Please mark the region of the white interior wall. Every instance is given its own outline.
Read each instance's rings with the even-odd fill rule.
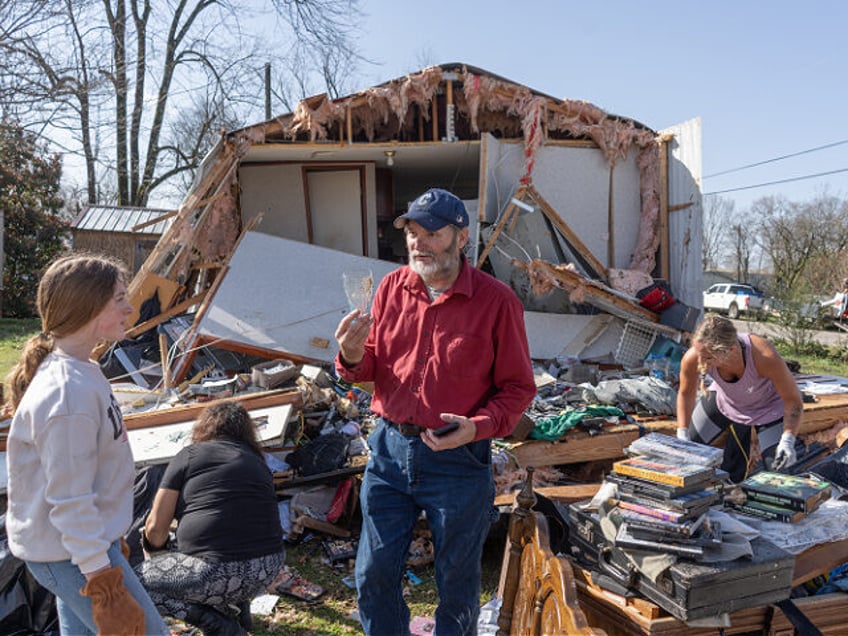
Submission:
[[[626,267],[636,243],[641,212],[639,174],[635,159],[637,153],[633,151],[615,166],[613,174],[613,226],[609,225],[609,164],[599,149],[554,145],[540,147],[533,173],[533,183],[540,193],[598,260],[607,267]],[[610,230],[614,235],[614,262],[610,263],[609,252]]]
[[[495,223],[498,217],[517,188],[524,164],[523,145],[521,141],[509,141],[499,140],[489,133],[484,133],[486,150],[485,157],[481,159],[481,170],[485,170],[485,207],[483,220],[488,223]]]
[[[316,164],[290,163],[262,164],[256,165],[247,163],[240,166],[239,171],[240,198],[242,218],[245,222],[262,212],[264,217],[256,231],[275,236],[303,242],[308,242],[303,174],[303,167]],[[365,167],[366,208],[366,218],[369,254],[376,255],[378,251],[376,205],[375,168],[372,162],[343,164],[347,167],[354,168],[361,166]],[[358,199],[358,193],[350,194]]]
[[[240,201],[243,222],[247,222],[258,214],[263,214],[262,222],[255,230],[263,233],[303,241],[308,241],[308,232],[305,213],[305,201],[301,164],[265,164],[259,165],[243,164],[239,169]]]
[[[616,164],[613,175],[613,206],[614,262],[609,263],[609,164],[599,149],[568,146],[552,142],[538,149],[532,177],[534,186],[600,262],[609,267],[627,267],[636,243],[641,213],[640,176],[636,161],[637,151],[631,150],[626,159]],[[510,197],[515,191],[524,172],[524,149],[521,141],[499,140],[487,134],[485,163],[486,175],[485,221],[494,223],[506,206]]]

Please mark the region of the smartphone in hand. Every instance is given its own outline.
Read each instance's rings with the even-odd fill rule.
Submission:
[[[441,427],[437,429],[432,430],[433,435],[437,437],[442,437],[458,429],[459,427],[459,421],[454,420]]]

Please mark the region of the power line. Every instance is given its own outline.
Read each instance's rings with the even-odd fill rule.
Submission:
[[[779,180],[757,184],[715,191],[704,193],[704,196],[720,194],[746,190],[773,185],[781,184],[808,179],[825,176],[846,172],[848,172],[848,167],[836,170],[807,175]]]
[[[707,175],[701,178],[705,179],[731,173],[766,164],[797,156],[810,153],[848,143],[847,139],[789,154],[734,168]]]

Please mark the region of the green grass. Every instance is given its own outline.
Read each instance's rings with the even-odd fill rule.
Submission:
[[[353,574],[349,564],[342,569],[335,569],[324,559],[319,537],[309,542],[287,548],[287,565],[304,578],[325,588],[325,594],[315,602],[308,603],[286,596],[281,597],[270,616],[266,617],[254,616],[254,636],[282,635],[291,636],[347,636],[360,635],[362,631],[360,624],[351,614],[356,610],[355,591],[344,584],[341,579]],[[433,566],[429,565],[411,570],[421,582],[416,584],[405,583],[404,592],[412,617],[418,616],[433,617],[436,608],[437,600]],[[493,548],[484,551],[481,597],[481,606],[491,598],[497,589],[503,552]]]
[[[20,356],[23,346],[28,338],[37,333],[40,327],[40,322],[38,318],[24,319],[17,319],[5,318],[0,320],[0,379],[3,379],[17,362]]]
[[[808,342],[797,346],[793,346],[785,340],[774,340],[775,347],[784,359],[797,361],[800,366],[800,373],[809,374],[833,375],[843,377],[848,377],[848,350],[840,346],[828,346],[813,342]]]

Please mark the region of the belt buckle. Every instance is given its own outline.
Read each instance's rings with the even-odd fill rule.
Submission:
[[[398,423],[397,427],[399,432],[403,435],[407,437],[418,437],[423,429],[419,426],[414,424],[406,423]]]

